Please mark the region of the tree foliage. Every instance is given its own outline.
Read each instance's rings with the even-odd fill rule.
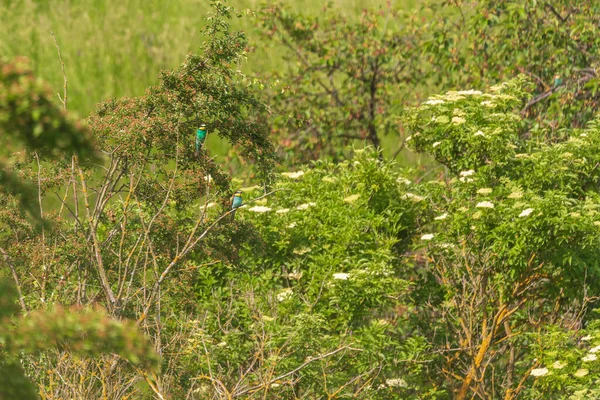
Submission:
[[[211,135],[218,135],[228,141],[243,159],[254,164],[255,177],[268,185],[274,157],[264,118],[266,106],[257,96],[258,88],[238,71],[247,47],[245,34],[231,31],[228,20],[238,14],[230,7],[215,1],[214,12],[207,19],[204,32],[207,39],[199,54],[190,54],[179,69],[162,72],[159,85],[149,88],[142,97],[109,100],[99,105],[88,121],[89,131],[95,137],[102,159],[64,157],[51,157],[43,152],[36,153],[32,162],[18,164],[19,171],[37,184],[35,208],[48,223],[40,231],[23,220],[14,221],[19,212],[17,207],[5,210],[3,221],[13,229],[0,238],[2,252],[20,291],[19,299],[23,309],[30,310],[52,304],[57,306],[41,315],[33,313],[15,328],[30,336],[28,341],[14,339],[9,342],[17,348],[48,346],[55,350],[22,357],[28,374],[34,374],[41,394],[55,398],[88,398],[157,395],[183,390],[171,380],[180,373],[176,350],[184,340],[171,323],[171,318],[190,318],[193,302],[181,302],[194,268],[187,270],[195,260],[202,260],[209,254],[220,260],[235,260],[239,250],[228,243],[236,232],[249,231],[243,224],[228,224],[230,184],[227,167],[216,163],[206,145],[197,158],[194,154],[194,133],[201,122],[206,124]],[[111,324],[109,317],[133,319],[136,327],[153,339],[151,345],[161,355],[170,354],[160,360],[165,374],[140,369],[146,363],[155,366],[159,359],[151,354],[142,357],[141,352],[148,349],[144,342],[135,342],[129,332],[131,325]],[[108,313],[84,312],[77,317],[67,310],[101,304]],[[73,357],[78,352],[84,355],[110,349],[118,353],[95,359]],[[93,348],[78,340],[84,326],[97,328],[86,337],[95,342]],[[208,215],[202,205],[221,203],[219,216]],[[59,125],[56,134],[63,140],[68,140],[68,126]],[[69,385],[56,384],[56,373]],[[35,326],[42,330],[39,335],[33,335]],[[12,110],[11,118],[21,121]]]
[[[67,154],[76,153],[89,163],[97,161],[98,157],[93,146],[92,135],[75,118],[66,113],[55,105],[48,87],[44,82],[34,76],[26,59],[18,59],[11,62],[0,58],[0,186],[3,190],[0,194],[0,204],[5,211],[15,204],[6,196],[10,195],[20,200],[17,206],[27,211],[33,216],[40,217],[31,183],[27,181],[28,176],[13,171],[20,170],[20,166],[32,162],[35,157],[45,157],[50,159],[59,160]],[[24,146],[29,151],[23,151]]]
[[[412,16],[393,11],[365,12],[357,21],[331,16],[308,18],[275,4],[260,13],[263,32],[289,51],[291,68],[265,91],[260,80],[247,78],[239,69],[249,47],[244,33],[232,31],[229,20],[240,14],[219,1],[204,25],[205,44],[178,68],[164,72],[142,97],[109,100],[98,105],[84,129],[52,104],[47,90],[19,62],[2,65],[0,104],[1,159],[3,180],[0,245],[5,275],[15,283],[0,288],[0,397],[26,398],[150,398],[227,399],[326,398],[396,399],[539,398],[573,399],[598,397],[600,324],[597,313],[600,225],[600,118],[595,116],[595,2],[582,2],[579,7],[557,0],[519,5],[515,2],[433,2]],[[407,146],[435,162],[429,171],[404,171],[381,155],[381,139],[401,128],[410,133]],[[250,169],[236,180],[212,153],[209,140],[195,156],[195,131],[200,123],[233,147]],[[293,172],[273,173],[277,152],[270,139],[280,142],[286,161],[328,158],[300,166]],[[232,211],[230,196],[242,178],[255,186],[241,187],[244,205]],[[442,86],[452,86],[412,107],[422,91],[436,94]],[[49,223],[37,226],[22,213],[26,204],[30,214]],[[373,147],[350,147],[356,136]],[[554,86],[549,77],[559,72],[563,80]],[[435,24],[417,17],[435,16]]]
[[[65,350],[85,356],[96,356],[103,353],[116,353],[135,365],[143,365],[153,371],[159,367],[159,359],[151,345],[132,324],[119,322],[109,318],[103,310],[84,309],[67,312],[59,307],[53,310],[36,310],[20,316],[18,311],[29,311],[23,300],[18,274],[6,250],[0,247],[6,269],[10,269],[18,289],[3,276],[0,285],[0,398],[36,399],[37,392],[22,370],[16,356],[23,353],[33,353],[56,349]],[[21,199],[20,205],[34,202],[31,185],[23,182],[18,175],[7,171],[8,167],[33,158],[29,153],[34,152],[36,158],[45,157],[55,160],[74,153],[86,158],[88,162],[98,159],[88,131],[82,128],[73,118],[57,108],[49,98],[49,92],[43,82],[35,79],[23,59],[15,62],[1,62],[0,89],[2,95],[0,103],[2,144],[0,187],[3,191],[0,198],[3,203],[5,217],[13,210],[19,215],[19,211],[12,200],[16,197]],[[16,161],[12,158],[17,150],[24,152]],[[9,227],[3,227],[4,235],[11,232]],[[18,297],[23,309],[19,310],[16,301]],[[34,214],[38,219],[42,215]]]
[[[515,1],[494,1],[480,0],[473,4],[461,1],[444,3],[445,16],[429,26],[433,33],[424,45],[437,72],[434,76],[453,86],[475,85],[491,85],[523,73],[529,76],[536,89],[536,96],[523,106],[522,112],[529,120],[528,129],[546,128],[548,136],[561,136],[561,129],[568,127],[585,127],[586,123],[594,117],[598,104],[597,88],[598,82],[599,41],[595,28],[599,21],[600,5],[595,1],[580,1],[558,0],[525,2]],[[554,87],[554,75],[559,75],[562,82],[559,87]]]
[[[364,12],[357,22],[348,20],[325,8],[323,16],[309,17],[278,5],[267,7],[262,15],[261,30],[283,50],[290,67],[273,75],[274,114],[271,119],[272,128],[282,145],[282,152],[290,162],[296,161],[298,149],[302,149],[303,160],[315,159],[321,156],[342,157],[348,154],[349,145],[357,140],[379,147],[382,142],[396,144],[405,127],[399,122],[404,110],[439,90],[489,86],[509,80],[521,73],[528,75],[535,89],[535,96],[522,105],[521,113],[525,118],[517,134],[525,136],[561,138],[565,127],[583,127],[594,117],[598,104],[598,38],[595,33],[600,9],[596,1],[575,2],[564,0],[522,2],[520,1],[424,1],[417,11],[400,12],[393,9]]]
[[[408,24],[405,29],[392,28],[397,20],[405,17],[393,9],[382,11],[365,10],[356,22],[349,21],[324,7],[324,17],[310,17],[293,12],[281,5],[271,5],[261,13],[261,27],[265,35],[285,50],[285,59],[289,66],[287,70],[275,74],[269,78],[280,83],[274,85],[272,108],[275,112],[271,122],[285,157],[289,162],[306,161],[325,156],[341,159],[348,155],[348,146],[358,139],[380,149],[383,136],[396,135],[399,129],[398,115],[404,100],[411,95],[409,89],[415,82],[414,77],[425,75],[418,46],[419,30]]]
[[[600,140],[597,120],[591,122],[586,130],[570,130],[568,139],[560,143],[534,143],[519,138],[518,131],[524,88],[529,84],[523,76],[492,88],[488,94],[472,90],[436,96],[409,112],[407,122],[414,134],[409,142],[413,148],[427,152],[449,168],[448,179],[424,185],[435,216],[421,237],[429,272],[439,287],[439,298],[423,308],[424,315],[436,316],[428,337],[434,348],[440,346],[440,376],[453,398],[481,397],[534,398],[556,395],[559,384],[547,384],[544,375],[554,368],[563,381],[562,391],[569,395],[582,388],[576,376],[552,367],[554,361],[570,365],[569,370],[586,364],[586,358],[577,361],[573,355],[562,357],[558,349],[567,347],[576,354],[583,354],[586,344],[577,346],[573,340],[583,326],[590,324],[591,339],[597,336],[595,316],[586,316],[586,311],[594,306],[600,269],[596,245],[600,235],[597,205],[599,199],[597,163]],[[555,337],[563,337],[566,342],[562,343]],[[497,370],[507,371],[498,376]]]
[[[337,165],[321,161],[311,168],[282,174],[275,194],[262,204],[243,208],[238,212],[239,218],[254,224],[260,240],[244,245],[239,265],[216,264],[200,272],[193,286],[199,297],[198,313],[202,316],[192,323],[192,338],[185,349],[189,362],[188,371],[200,398],[309,398],[320,397],[392,398],[416,392],[424,358],[422,352],[427,348],[423,337],[412,331],[404,313],[415,305],[409,301],[412,275],[403,262],[403,255],[410,244],[417,219],[425,204],[412,198],[406,180],[391,164],[379,161],[376,154],[367,149],[352,160]]]

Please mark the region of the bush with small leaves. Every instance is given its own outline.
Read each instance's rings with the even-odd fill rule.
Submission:
[[[430,297],[429,307],[423,307],[428,339],[433,348],[439,347],[440,374],[433,379],[460,399],[472,396],[513,398],[529,391],[534,381],[530,374],[542,363],[538,353],[548,351],[546,341],[536,351],[531,343],[541,343],[555,332],[569,338],[569,332],[594,319],[585,315],[600,287],[600,255],[596,244],[600,239],[599,189],[597,185],[600,173],[595,166],[600,162],[600,129],[597,121],[591,122],[586,130],[571,130],[565,141],[558,143],[531,142],[518,136],[520,101],[529,82],[522,76],[504,84],[492,87],[488,93],[470,90],[433,97],[408,113],[406,123],[414,132],[409,143],[412,148],[426,152],[448,168],[447,180],[425,183],[421,188],[433,208],[431,221],[422,232],[421,246],[427,261],[424,267],[439,286],[439,291],[431,284],[421,286],[422,296],[438,292],[438,298]],[[500,379],[493,371],[499,369],[505,371]]]
[[[235,218],[254,224],[261,238],[252,245],[244,245],[238,265],[217,264],[201,272],[195,284],[199,299],[198,320],[191,323],[192,338],[185,348],[190,367],[186,370],[200,399],[224,393],[241,398],[257,393],[266,398],[289,398],[338,396],[366,399],[404,398],[435,389],[423,385],[422,375],[427,361],[424,338],[413,328],[409,316],[415,305],[408,300],[416,274],[405,262],[404,254],[410,246],[420,216],[427,206],[414,187],[392,163],[379,161],[376,151],[356,150],[357,155],[351,160],[337,164],[317,162],[312,167],[282,174],[272,195],[240,209]]]

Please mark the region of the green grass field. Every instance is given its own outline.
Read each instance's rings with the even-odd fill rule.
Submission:
[[[208,0],[180,0],[171,2],[160,0],[122,0],[118,1],[84,0],[35,1],[30,0],[3,0],[0,4],[0,56],[26,56],[31,60],[38,76],[48,81],[54,90],[62,93],[63,79],[59,61],[51,32],[55,33],[64,59],[69,85],[69,108],[85,118],[97,102],[111,97],[141,95],[146,87],[157,82],[157,75],[160,70],[174,68],[184,60],[186,54],[197,48],[201,40],[200,32],[206,15],[210,8]],[[254,57],[249,57],[248,71],[260,72],[280,66],[281,62],[276,53],[261,48]],[[384,7],[386,2],[379,0],[336,0],[333,6],[350,17],[357,15],[365,7]],[[240,28],[248,32],[252,45],[260,47],[254,28],[253,16],[233,21]],[[315,14],[321,11],[320,1],[310,0],[302,3],[290,2],[296,9]],[[261,3],[255,0],[238,0],[232,3],[238,9],[258,9]]]

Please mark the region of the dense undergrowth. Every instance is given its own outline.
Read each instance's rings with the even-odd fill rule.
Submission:
[[[142,93],[131,88],[133,97],[119,97],[98,103],[84,125],[66,111],[77,97],[57,99],[23,59],[0,61],[0,277],[0,398],[105,398],[212,399],[255,398],[464,399],[468,398],[581,399],[598,398],[600,327],[597,313],[600,225],[600,123],[597,116],[597,36],[593,35],[599,5],[584,1],[575,9],[565,0],[543,3],[487,2],[426,5],[421,14],[370,11],[344,20],[333,12],[315,18],[275,4],[257,13],[264,39],[286,52],[286,71],[278,67],[270,82],[250,76],[241,68],[250,51],[246,35],[230,26],[240,14],[222,2],[213,2],[211,15],[203,21],[199,49],[166,68]],[[201,122],[207,125],[210,138],[195,155],[194,131]],[[430,164],[405,168],[404,145]],[[117,82],[136,71],[121,70],[108,58]],[[230,196],[239,188],[245,205],[233,210]],[[218,156],[222,142],[238,164]],[[37,5],[35,11],[52,16],[55,10]],[[434,10],[445,19],[425,23]],[[16,12],[28,2],[5,5]],[[512,35],[516,27],[529,41]],[[188,30],[192,16],[178,27]],[[534,30],[527,21],[540,20]],[[173,37],[163,28],[164,40]],[[190,45],[180,34],[181,46]]]

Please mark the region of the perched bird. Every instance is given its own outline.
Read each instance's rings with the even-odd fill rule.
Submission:
[[[553,89],[555,89],[561,85],[563,83],[560,75],[558,74],[557,73],[554,77]]]
[[[201,149],[206,139],[207,134],[206,129],[206,125],[202,123],[196,132],[195,151],[195,156],[198,157],[200,149]]]
[[[242,192],[241,190],[237,190],[234,194],[231,200],[231,209],[234,211],[231,213],[231,217],[232,221],[234,220],[235,212],[235,210],[241,206],[243,202],[242,197]]]

